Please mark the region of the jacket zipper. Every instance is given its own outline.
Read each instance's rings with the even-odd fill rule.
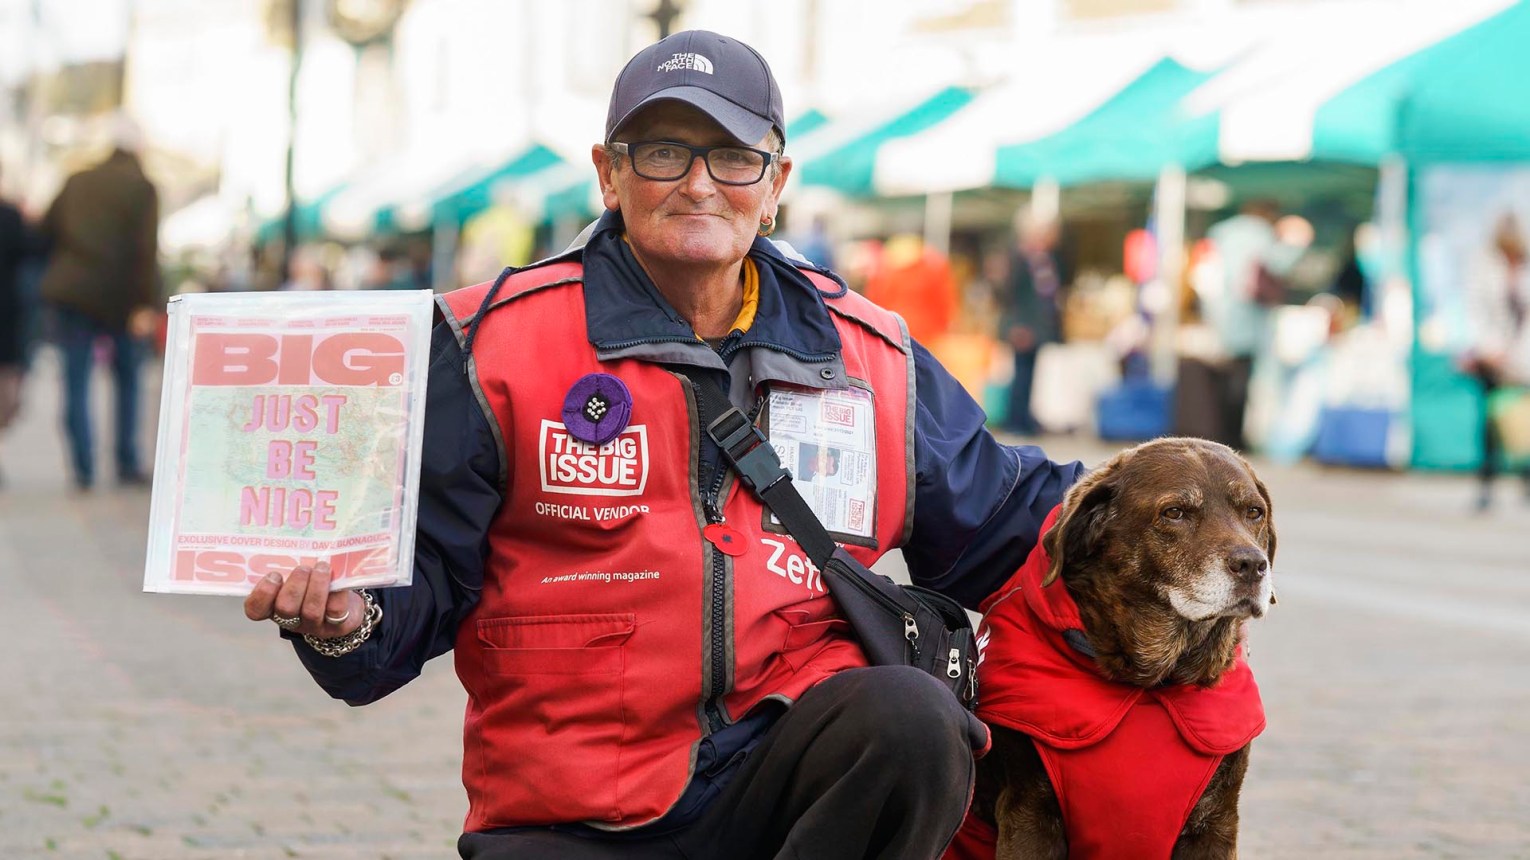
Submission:
[[[726,608],[726,563],[723,553],[714,546],[709,548],[712,555],[712,583],[710,596],[712,625],[710,689],[704,708],[711,732],[719,731],[727,726],[720,704],[726,685],[726,662],[727,648],[725,620]],[[708,486],[703,493],[704,514],[708,524],[722,524],[727,518],[721,513],[719,494],[731,466],[720,451]],[[716,417],[700,415],[701,396],[699,383],[691,382],[698,406],[698,416],[704,436],[707,423]],[[752,424],[757,417],[764,401],[762,397],[747,417]],[[698,466],[705,446],[704,443],[698,446]]]

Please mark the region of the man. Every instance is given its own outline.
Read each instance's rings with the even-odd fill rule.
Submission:
[[[89,383],[97,339],[109,338],[112,345],[112,367],[116,393],[115,458],[119,485],[134,486],[147,484],[138,453],[139,368],[144,354],[144,339],[152,332],[157,305],[161,300],[157,262],[158,198],[137,157],[142,138],[132,121],[118,116],[112,130],[114,149],[104,162],[70,177],[50,208],[41,227],[52,250],[41,288],[42,300],[51,307],[55,336],[64,357],[65,417],[75,488],[88,491],[95,481],[95,456],[89,407]]]
[[[559,258],[444,297],[432,348],[414,585],[365,595],[330,591],[324,566],[262,581],[244,603],[247,618],[277,622],[321,687],[357,705],[376,700],[416,676],[425,660],[452,649],[469,698],[463,772],[471,806],[458,850],[465,857],[936,857],[958,826],[970,791],[974,753],[988,737],[940,683],[909,667],[871,667],[802,551],[740,484],[704,430],[712,420],[698,386],[714,382],[770,432],[860,447],[873,467],[834,499],[864,499],[860,518],[814,508],[846,549],[865,563],[902,544],[914,579],[974,605],[1005,579],[1035,544],[1040,523],[1080,470],[1051,463],[1037,448],[1003,448],[984,431],[982,411],[889,314],[767,241],[789,171],[780,93],[765,61],[750,47],[714,33],[688,30],[640,51],[616,80],[603,143],[591,148],[607,213]]]
[[[1006,290],[1007,307],[1001,326],[1014,352],[1014,376],[1010,390],[1005,429],[1021,435],[1036,435],[1042,430],[1030,410],[1037,356],[1043,345],[1060,341],[1062,294],[1066,279],[1056,251],[1058,232],[1054,221],[1040,219],[1023,209],[1016,217],[1017,241],[1009,262]]]

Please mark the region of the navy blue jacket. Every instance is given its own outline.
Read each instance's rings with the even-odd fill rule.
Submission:
[[[356,705],[375,701],[418,675],[425,661],[452,649],[458,624],[474,608],[483,581],[488,529],[502,499],[502,472],[492,431],[465,373],[463,351],[448,324],[438,322],[432,337],[422,458],[414,582],[411,587],[376,591],[386,616],[368,642],[344,658],[324,658],[293,637],[303,663],[328,693]],[[903,550],[913,582],[944,592],[972,608],[1009,578],[1035,546],[1043,519],[1083,471],[1081,464],[1053,464],[1037,446],[1002,446],[985,428],[985,414],[957,381],[916,342],[915,491],[912,534]],[[590,243],[562,257],[583,259],[589,340],[604,348],[651,340],[658,360],[707,367],[722,375],[734,366],[720,357],[749,353],[808,356],[838,351],[838,338],[817,290],[773,242],[758,240],[750,253],[759,272],[760,300],[755,322],[746,333],[734,333],[714,351],[704,345],[650,283],[623,242],[610,240],[621,221],[610,215],[598,224]]]

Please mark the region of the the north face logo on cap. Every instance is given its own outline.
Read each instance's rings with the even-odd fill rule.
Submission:
[[[713,63],[706,57],[697,53],[679,52],[674,54],[671,58],[658,66],[656,70],[661,72],[690,69],[709,74],[714,74]]]

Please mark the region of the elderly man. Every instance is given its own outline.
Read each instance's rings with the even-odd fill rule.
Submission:
[[[324,566],[261,583],[244,604],[249,619],[277,621],[316,680],[333,695],[362,705],[413,679],[427,659],[452,649],[468,696],[464,772],[470,807],[459,849],[463,857],[935,857],[960,824],[985,731],[937,681],[909,667],[871,666],[801,548],[738,481],[705,430],[712,419],[701,386],[718,383],[783,452],[830,440],[857,463],[853,478],[813,497],[814,512],[844,548],[866,564],[902,545],[914,580],[974,605],[1013,572],[1036,541],[1039,524],[1080,470],[1049,462],[1037,448],[1003,448],[983,429],[984,414],[892,316],[768,240],[789,171],[780,93],[764,59],[745,44],[713,33],[689,30],[644,49],[623,69],[612,94],[605,141],[591,151],[607,213],[562,256],[443,297],[433,347],[414,585],[367,594],[332,592]]]

